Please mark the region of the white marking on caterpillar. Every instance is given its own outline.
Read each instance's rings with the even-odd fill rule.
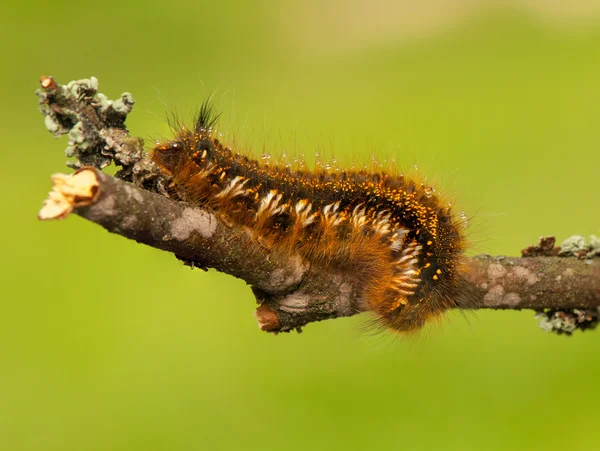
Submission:
[[[397,292],[402,296],[407,297],[415,294],[417,288],[421,282],[420,271],[417,267],[419,261],[418,257],[423,247],[413,240],[402,250],[400,257],[392,263],[399,268],[399,272],[393,278],[390,288]],[[407,299],[402,298],[396,299],[397,307],[401,304],[403,305],[407,304]],[[396,238],[391,246],[400,246],[396,242],[400,240]],[[398,237],[401,232],[395,232],[394,237]],[[403,237],[406,232],[402,232]]]
[[[257,216],[258,216],[268,208],[271,202],[271,201],[275,196],[277,192],[276,190],[271,190],[260,202],[259,207],[257,212]]]
[[[270,206],[270,215],[275,215],[280,213],[285,209],[286,205],[287,204],[279,205],[283,195],[282,194],[278,194],[272,202]]]
[[[356,228],[362,228],[365,224],[367,221],[366,211],[365,207],[361,208],[363,204],[360,204],[354,208],[351,218],[352,218],[352,225]]]
[[[390,227],[389,223],[391,216],[389,212],[383,211],[378,213],[372,223],[372,226],[376,234],[382,235],[386,235],[390,233]]]
[[[326,226],[330,227],[334,227],[340,225],[346,218],[341,214],[337,213],[340,205],[339,201],[332,204],[326,205],[322,210],[323,214],[322,215],[322,219]]]
[[[302,199],[297,202],[294,208],[299,222],[304,228],[314,222],[315,218],[315,214],[311,214],[312,208],[312,204],[309,203],[307,199]]]
[[[392,242],[390,246],[391,251],[399,252],[402,247],[405,235],[406,235],[407,231],[406,229],[401,228],[395,231],[395,233],[391,236]]]
[[[231,180],[227,187],[220,192],[215,195],[215,198],[231,197],[232,198],[240,195],[244,195],[248,192],[245,190],[243,190],[243,186],[250,180],[246,179],[240,176],[236,176],[233,180]]]
[[[296,214],[300,214],[308,204],[308,200],[304,199],[303,199],[299,201],[298,201],[295,206],[295,210]]]
[[[257,217],[258,217],[266,213],[269,217],[270,216],[277,214],[281,212],[285,209],[286,205],[278,206],[282,198],[282,194],[278,194],[278,190],[271,190],[261,201],[257,213]]]
[[[418,285],[418,283],[402,281],[397,281],[396,284],[398,287],[403,288],[410,288],[408,289],[416,288]]]
[[[392,285],[390,288],[399,293],[407,297],[413,295],[414,293],[414,291],[408,291]],[[404,299],[399,299],[399,301],[401,304],[405,304],[408,302]]]
[[[412,263],[413,255],[407,255],[403,256],[395,262],[395,263],[399,265],[404,265],[406,262],[411,261],[409,264],[411,264]]]
[[[213,170],[214,169],[214,165],[211,163],[210,162],[204,169],[200,171],[196,174],[193,176],[196,177],[205,178],[209,176]]]
[[[418,255],[422,249],[422,245],[417,245],[415,241],[413,241],[402,251],[401,255],[405,255],[409,254]]]
[[[402,243],[402,240],[398,239],[395,239],[390,246],[390,249],[393,251],[399,251],[401,247]]]
[[[329,214],[330,209],[331,211],[331,213],[334,214],[338,211],[340,204],[340,202],[338,201],[333,204],[329,204],[324,207],[323,208],[323,212],[325,215]]]
[[[415,270],[408,270],[403,272],[403,275],[410,276],[415,276],[419,274],[419,272]]]

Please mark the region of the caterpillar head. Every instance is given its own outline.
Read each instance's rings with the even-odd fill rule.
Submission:
[[[175,135],[174,139],[165,143],[160,143],[154,147],[151,153],[152,160],[163,170],[171,175],[178,173],[184,166],[192,162],[199,166],[203,167],[214,158],[215,145],[217,141],[212,139],[213,128],[216,124],[220,115],[216,112],[209,98],[201,106],[196,116],[193,129],[184,126],[178,118],[174,115],[168,120]]]
[[[151,156],[153,161],[164,171],[171,175],[178,173],[184,166],[192,162],[201,167],[206,166],[206,163],[210,161],[214,158],[214,143],[208,138],[197,132],[187,131],[179,134],[175,139],[165,143],[161,143],[152,149]]]

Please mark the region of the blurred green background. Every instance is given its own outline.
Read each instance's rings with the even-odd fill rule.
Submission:
[[[152,1],[52,2],[11,0],[0,7],[0,35],[3,43],[1,81],[2,175],[2,296],[0,320],[0,448],[4,450],[429,449],[598,449],[600,330],[563,338],[540,331],[531,312],[479,312],[464,319],[459,313],[411,341],[364,331],[365,318],[357,317],[307,325],[303,334],[267,335],[256,328],[252,293],[242,281],[214,272],[191,271],[171,256],[113,235],[75,216],[61,222],[38,223],[35,216],[50,187],[49,174],[64,171],[66,139],[56,140],[45,130],[34,94],[40,75],[53,75],[60,82],[96,75],[102,92],[112,98],[131,90],[137,102],[128,124],[132,133],[149,140],[169,134],[164,115],[172,107],[186,117],[212,91],[224,113],[223,125],[255,153],[292,151],[345,161],[395,158],[403,167],[413,167],[455,195],[459,210],[473,216],[471,253],[514,254],[543,235],[599,234],[600,98],[600,19],[593,2],[577,2],[571,7],[554,2],[495,2],[495,8],[474,7],[475,2],[326,2]]]

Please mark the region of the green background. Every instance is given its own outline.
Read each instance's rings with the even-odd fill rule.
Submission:
[[[347,21],[357,3],[330,2],[323,13],[319,2],[173,2],[10,2],[0,7],[2,163],[0,167],[2,218],[0,342],[0,448],[6,450],[421,449],[598,449],[600,331],[577,334],[571,338],[546,334],[537,328],[532,312],[478,312],[472,315],[449,314],[448,320],[409,341],[369,331],[361,317],[310,324],[302,334],[267,335],[256,328],[252,292],[242,281],[214,272],[191,271],[171,256],[113,235],[77,217],[55,222],[38,223],[36,214],[50,187],[49,174],[65,171],[65,139],[56,140],[45,130],[34,93],[41,75],[53,75],[60,82],[96,75],[102,92],[115,99],[123,91],[132,91],[137,103],[127,123],[132,133],[148,141],[169,134],[164,115],[172,108],[187,116],[213,91],[224,114],[223,125],[236,142],[255,153],[306,152],[309,162],[318,149],[324,162],[333,155],[340,161],[395,158],[402,167],[413,167],[456,197],[458,209],[473,217],[471,253],[515,254],[542,235],[600,234],[598,183],[600,172],[600,22],[556,24],[527,11],[504,9],[473,15],[450,26],[402,35],[402,24],[377,32],[377,22],[386,12],[368,15],[369,7],[357,8],[354,21]],[[369,37],[356,32],[357,24],[374,26]]]

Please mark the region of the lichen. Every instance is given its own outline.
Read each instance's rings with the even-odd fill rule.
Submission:
[[[547,310],[536,313],[535,317],[538,321],[538,325],[542,330],[559,334],[571,335],[576,330],[585,330],[597,328],[598,320],[598,309],[569,309],[567,310]]]
[[[588,242],[586,242],[585,238],[581,236],[576,235],[566,239],[561,245],[560,248],[559,256],[566,257],[576,257],[582,259],[591,259],[596,257],[600,257],[600,238],[594,235],[591,235]]]
[[[72,81],[65,85],[59,85],[50,77],[42,77],[42,89],[35,91],[39,98],[40,112],[45,116],[44,121],[47,129],[56,137],[68,134],[68,144],[65,150],[66,157],[75,159],[67,161],[67,166],[74,168],[80,168],[87,165],[101,169],[114,162],[119,165],[126,166],[134,163],[127,161],[122,161],[118,155],[119,147],[109,145],[101,134],[107,130],[121,130],[126,132],[124,124],[127,116],[131,111],[135,102],[133,96],[127,92],[123,93],[119,98],[113,101],[103,94],[98,92],[98,80],[94,77],[87,79]],[[141,152],[139,152],[138,161],[141,157]]]
[[[294,255],[290,260],[290,266],[283,268],[278,268],[273,271],[269,279],[269,284],[274,290],[288,289],[291,287],[300,283],[308,268],[307,263],[303,261],[300,255]]]
[[[596,257],[600,257],[600,238],[594,235],[590,235],[589,246],[589,252],[587,253],[587,257],[590,258]]]
[[[579,256],[582,251],[587,253],[588,247],[583,236],[575,235],[568,238],[561,243],[560,247],[559,256]]]
[[[210,238],[216,232],[217,222],[213,215],[201,210],[190,208],[185,208],[181,216],[174,221],[171,227],[171,231],[172,237],[178,240],[183,241],[187,240],[194,231],[204,238]]]

